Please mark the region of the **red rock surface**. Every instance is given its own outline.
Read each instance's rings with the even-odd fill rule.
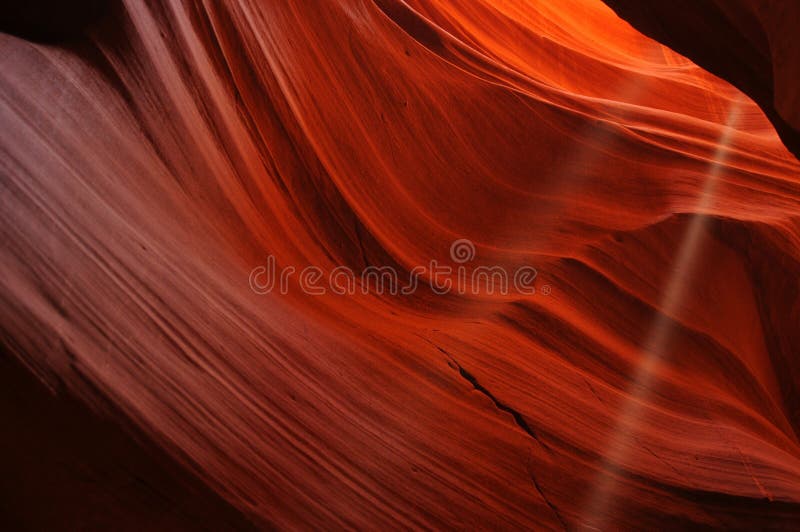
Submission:
[[[643,2],[636,0],[603,0],[622,17],[642,32],[688,57],[713,73],[724,78],[746,93],[760,105],[773,123],[790,150],[800,157],[800,91],[796,88],[800,75],[800,45],[796,33],[800,25],[800,2],[792,0],[658,0]]]
[[[59,45],[0,35],[0,144],[2,151],[0,321],[4,349],[47,385],[139,434],[257,526],[336,528],[646,528],[696,526],[789,528],[800,520],[800,345],[798,279],[800,272],[800,168],[758,106],[732,86],[631,28],[598,0],[378,0],[193,3],[129,1],[72,32],[58,29]],[[405,272],[434,259],[447,263],[451,242],[462,237],[476,243],[475,265],[535,266],[536,295],[435,295],[428,287],[410,295],[305,295],[293,277],[287,293],[255,294],[247,279],[271,254],[282,267],[391,265]],[[221,509],[216,518],[234,528],[242,525]]]

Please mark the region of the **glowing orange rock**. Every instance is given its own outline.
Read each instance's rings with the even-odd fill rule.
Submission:
[[[800,270],[800,168],[757,105],[726,83],[634,30],[598,0],[296,1],[187,4],[129,1],[65,46],[34,44],[9,35],[0,36],[0,145],[2,149],[2,333],[5,348],[45,381],[59,384],[90,406],[106,405],[252,521],[281,527],[540,528],[788,525],[800,519],[800,445],[798,441],[798,274]],[[293,276],[286,293],[256,294],[249,285],[251,271],[272,256],[280,268],[392,266],[404,274],[430,261],[451,262],[450,245],[464,238],[476,245],[469,267],[537,268],[535,295],[435,295],[427,286],[408,296],[304,294]]]

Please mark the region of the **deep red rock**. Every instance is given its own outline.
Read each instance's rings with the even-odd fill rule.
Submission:
[[[786,149],[761,108],[729,84],[633,29],[599,0],[382,0],[180,3],[129,0],[58,46],[0,35],[0,265],[0,336],[5,351],[58,394],[54,400],[91,409],[76,447],[92,439],[99,415],[116,422],[180,471],[154,483],[210,510],[187,509],[187,527],[209,514],[215,523],[286,528],[663,528],[667,527],[788,528],[800,520],[798,274],[800,270],[800,162]],[[272,255],[280,268],[393,266],[405,274],[433,259],[451,265],[450,247],[457,238],[474,242],[476,256],[466,266],[536,267],[536,294],[434,294],[428,274],[415,294],[308,295],[293,276],[285,293],[256,294],[248,279]],[[43,464],[62,464],[57,448],[42,446]],[[119,521],[128,522],[137,505],[120,504]],[[47,418],[32,433],[46,435]]]

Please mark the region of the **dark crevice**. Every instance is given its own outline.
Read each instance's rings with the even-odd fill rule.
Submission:
[[[542,442],[521,413],[501,401],[489,390],[485,387],[447,351],[435,343],[426,338],[419,336],[424,340],[429,343],[448,358],[451,366],[458,371],[459,375],[470,383],[476,391],[480,392],[491,400],[496,408],[511,415],[516,425],[534,440],[543,448],[549,452],[552,452],[547,445]],[[529,459],[527,465],[527,470],[530,478],[535,488],[545,503],[552,511],[565,530],[567,530],[568,526],[555,506],[551,502],[545,494],[535,477],[531,468]]]
[[[511,414],[516,424],[526,433],[539,443],[543,447],[549,451],[546,445],[541,442],[536,434],[521,414],[517,411],[498,400],[490,391],[480,384],[476,378],[451,357],[452,362],[456,367],[461,377],[470,382],[475,389],[489,398],[499,410],[506,412]]]
[[[564,529],[569,531],[569,527],[554,504],[547,497],[539,484],[533,472],[530,462],[530,455],[529,457],[527,465],[528,474],[535,488],[543,500],[551,510]]]
[[[513,418],[517,426],[537,442],[541,446],[550,452],[549,447],[541,441],[536,433],[527,422],[522,414],[513,408],[500,401],[493,393],[482,385],[471,373],[461,366],[450,353],[436,344],[426,338],[419,336],[433,346],[447,357],[452,363],[458,371],[460,376],[469,382],[473,387],[477,391],[488,397],[499,410],[509,413]]]

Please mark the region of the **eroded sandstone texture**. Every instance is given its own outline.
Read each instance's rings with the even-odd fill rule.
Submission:
[[[18,12],[0,39],[0,326],[7,383],[33,375],[37,381],[1,391],[14,423],[4,425],[3,468],[21,480],[3,484],[6,521],[37,526],[119,523],[120,527],[440,528],[661,529],[668,527],[788,528],[800,522],[800,297],[800,165],[773,128],[797,154],[796,38],[786,25],[793,2],[697,2],[673,8],[697,39],[684,44],[666,12],[652,30],[621,2],[610,2],[644,31],[692,57],[726,82],[632,28],[599,0],[242,0],[195,2],[125,0],[82,15],[25,27]],[[476,255],[463,266],[536,267],[535,293],[435,294],[427,269],[413,294],[309,294],[294,275],[285,290],[260,295],[250,287],[251,272],[272,257],[279,268],[393,267],[404,275],[433,260],[452,265],[451,242],[472,241]]]

